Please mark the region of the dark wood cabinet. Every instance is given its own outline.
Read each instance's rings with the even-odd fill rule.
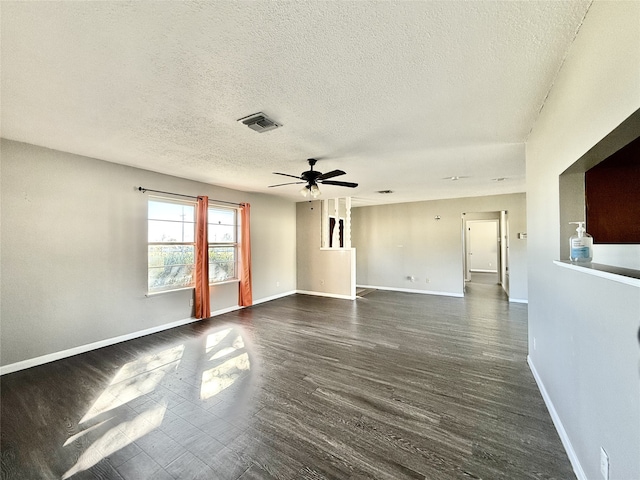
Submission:
[[[593,236],[595,244],[640,244],[640,136],[598,164],[585,172],[585,195],[587,231]]]

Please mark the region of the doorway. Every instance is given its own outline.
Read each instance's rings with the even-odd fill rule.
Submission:
[[[499,231],[498,220],[493,220],[471,220],[467,222],[467,233],[469,241],[468,248],[468,262],[467,266],[468,272],[467,277],[471,282],[478,283],[499,284],[499,271],[498,267],[499,257],[498,253],[499,249]]]
[[[501,290],[508,294],[508,218],[507,211],[496,211],[494,212],[486,212],[466,213],[462,215],[463,239],[464,290],[466,293],[468,284],[501,286]]]

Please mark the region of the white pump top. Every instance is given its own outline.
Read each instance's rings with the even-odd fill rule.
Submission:
[[[577,224],[578,226],[576,229],[579,238],[583,237],[583,233],[584,234],[586,230],[584,227],[585,222],[568,222],[571,224]]]

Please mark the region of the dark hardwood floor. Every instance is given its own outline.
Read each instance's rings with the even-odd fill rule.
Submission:
[[[244,479],[450,479],[569,479],[575,476],[526,362],[527,305],[508,304],[499,286],[474,284],[463,299],[373,290],[355,301],[296,295],[1,377],[2,479]]]

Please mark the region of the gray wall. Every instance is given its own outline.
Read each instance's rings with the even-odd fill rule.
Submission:
[[[395,204],[352,208],[352,244],[357,250],[357,285],[414,290],[444,294],[462,295],[464,282],[462,219],[462,213],[509,211],[510,234],[510,267],[511,299],[527,300],[526,240],[517,240],[516,232],[526,232],[526,204],[525,193],[516,194]],[[441,220],[435,220],[435,215],[440,215]],[[409,280],[412,275],[415,281]]]
[[[355,251],[351,249],[321,249],[322,238],[321,227],[322,209],[321,200],[297,203],[297,287],[299,291],[331,296],[355,298],[355,284],[353,276],[353,271]]]
[[[640,288],[553,265],[553,260],[560,257],[559,175],[640,107],[640,2],[594,2],[591,7],[527,142],[527,183],[529,298],[529,346],[530,362],[539,379],[575,467],[582,478],[601,479],[599,463],[601,446],[610,456],[610,479],[640,479],[640,351],[636,335],[640,320]]]
[[[147,196],[134,189],[138,186],[193,195],[207,195],[215,199],[251,203],[253,286],[254,302],[296,290],[296,204],[265,195],[244,193],[12,141],[1,140],[1,209],[2,227],[1,250],[2,325],[1,364],[5,365],[164,325],[191,317],[193,290],[178,291],[147,297]],[[211,297],[211,307],[213,312],[237,306],[237,282],[213,287]]]

